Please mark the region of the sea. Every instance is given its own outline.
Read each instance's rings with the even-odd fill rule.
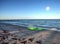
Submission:
[[[19,19],[17,20],[0,20],[0,23],[5,23],[15,25],[27,27],[30,26],[37,27],[50,28],[60,28],[60,19]]]

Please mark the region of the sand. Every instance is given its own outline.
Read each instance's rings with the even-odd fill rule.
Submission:
[[[24,44],[24,42],[26,42],[25,44],[60,44],[60,32],[56,31],[49,30],[37,31],[39,30],[35,31],[31,31],[26,28],[28,27],[23,27],[21,26],[8,24],[2,23],[0,23],[0,36],[2,36],[2,34],[5,38],[4,34],[5,35],[9,36],[8,37],[8,39],[6,38],[0,42],[0,44],[3,44],[1,43],[5,40],[9,42],[10,44],[14,44],[11,42],[16,42],[18,44],[23,44],[21,42],[23,42],[23,43]],[[8,32],[5,33],[2,31],[6,30]],[[10,38],[14,38],[18,40],[13,40]],[[21,41],[19,40],[22,39]]]

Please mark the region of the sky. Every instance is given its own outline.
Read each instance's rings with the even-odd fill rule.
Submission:
[[[5,19],[60,19],[60,0],[0,0],[0,20]]]

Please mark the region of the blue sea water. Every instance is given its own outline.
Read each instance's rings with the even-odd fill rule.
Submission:
[[[0,23],[6,23],[16,25],[27,27],[29,26],[42,27],[51,27],[60,28],[60,19],[22,19],[24,20],[20,19],[22,20],[1,20]]]

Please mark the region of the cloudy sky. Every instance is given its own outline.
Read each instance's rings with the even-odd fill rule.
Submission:
[[[0,19],[60,19],[60,0],[0,0]]]

